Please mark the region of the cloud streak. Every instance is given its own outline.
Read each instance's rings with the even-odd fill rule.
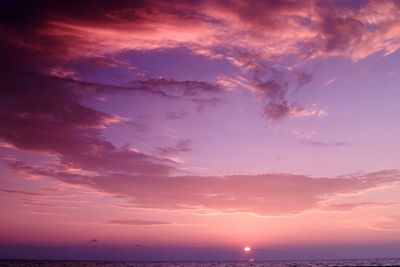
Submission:
[[[144,220],[132,219],[115,219],[109,221],[109,224],[121,225],[136,226],[151,226],[164,225],[168,225],[172,223],[161,221]]]
[[[400,180],[400,175],[398,171],[384,171],[355,176],[324,178],[316,178],[302,175],[288,174],[240,175],[223,176],[219,177],[211,176],[150,176],[128,175],[113,175],[107,176],[101,175],[89,176],[73,174],[61,171],[33,168],[19,164],[14,165],[14,169],[21,173],[53,177],[64,182],[91,187],[100,191],[110,193],[119,197],[126,198],[133,207],[163,209],[187,209],[195,211],[199,209],[210,209],[222,212],[240,212],[253,213],[261,215],[284,215],[300,213],[307,210],[324,208],[323,202],[337,195],[353,194],[383,186],[399,184]]]
[[[31,196],[41,196],[42,194],[36,192],[32,192],[19,190],[1,189],[0,188],[0,192],[2,192],[11,194],[15,194]]]
[[[176,146],[166,147],[156,147],[157,152],[162,155],[169,155],[178,153],[183,152],[189,152],[192,150],[191,145],[191,140],[189,139],[179,139],[175,145]]]
[[[306,139],[302,139],[299,141],[303,144],[311,146],[320,147],[339,147],[351,145],[350,143],[342,142],[323,142],[314,140]]]

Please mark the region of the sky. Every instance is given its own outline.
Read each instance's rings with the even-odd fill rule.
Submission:
[[[400,2],[388,0],[362,1],[355,0],[183,1],[5,1],[0,3],[0,258],[184,260],[240,260],[249,256],[242,249],[249,245],[254,259],[297,259],[395,257],[400,249],[400,104]]]

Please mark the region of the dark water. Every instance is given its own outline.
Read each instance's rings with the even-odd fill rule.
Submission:
[[[186,267],[184,266],[193,267],[245,267],[249,266],[256,267],[273,266],[271,267],[292,266],[307,266],[311,267],[322,266],[400,266],[400,259],[367,259],[363,260],[329,260],[297,261],[269,261],[247,262],[215,262],[209,261],[199,262],[144,262],[122,261],[45,261],[23,260],[0,260],[0,267],[6,266],[17,267],[29,267],[33,266],[52,267],[64,266],[65,267],[82,267],[86,266],[91,267]]]

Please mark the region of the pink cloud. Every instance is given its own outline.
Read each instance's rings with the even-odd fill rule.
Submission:
[[[2,21],[0,51],[3,63],[0,67],[2,88],[0,95],[3,104],[0,109],[0,137],[7,146],[23,150],[48,153],[56,157],[56,164],[39,168],[15,161],[10,165],[15,171],[32,175],[50,176],[70,184],[77,184],[125,198],[135,207],[177,209],[188,208],[192,209],[203,208],[229,212],[250,212],[265,215],[289,214],[320,208],[320,202],[336,194],[353,193],[398,181],[398,172],[381,172],[358,177],[320,178],[290,174],[271,174],[255,176],[226,176],[222,177],[174,176],[177,169],[168,159],[124,147],[117,147],[102,136],[101,130],[113,124],[126,123],[124,118],[97,110],[84,104],[86,96],[119,91],[157,95],[166,99],[192,101],[198,114],[208,107],[218,105],[222,101],[216,96],[224,92],[221,87],[233,90],[240,88],[250,91],[262,104],[262,114],[275,122],[288,117],[326,116],[327,110],[311,105],[301,105],[289,97],[290,93],[311,82],[312,75],[282,63],[282,59],[290,55],[304,59],[333,56],[344,56],[357,61],[378,52],[389,55],[399,48],[400,25],[398,5],[391,1],[370,1],[357,9],[343,9],[331,2],[322,5],[314,1],[267,1],[263,2],[233,1],[227,6],[217,2],[201,2],[192,5],[175,1],[163,2],[111,4],[95,8],[89,4],[68,7],[55,5],[31,9],[32,15],[13,24]],[[81,80],[75,71],[64,67],[68,63],[83,59],[94,64],[116,67],[125,66],[124,62],[115,60],[115,56],[129,50],[146,51],[184,46],[194,53],[215,59],[225,59],[241,71],[237,77],[220,76],[216,85],[201,81],[179,81],[167,78],[136,80],[124,85],[104,84]],[[183,141],[173,146],[159,149],[162,155],[190,150],[189,142]],[[305,144],[316,146],[343,146],[344,142],[326,142],[304,139]],[[166,114],[170,120],[188,115],[184,112]],[[8,190],[3,193],[24,194],[20,191]]]
[[[395,214],[392,216],[384,218],[381,222],[375,223],[374,228],[385,231],[400,231],[400,216],[399,214]]]
[[[147,226],[168,225],[172,223],[161,221],[144,220],[132,219],[115,219],[109,221],[109,224],[135,226]]]
[[[345,211],[357,208],[364,207],[373,207],[380,206],[382,207],[396,205],[400,203],[398,203],[392,202],[394,203],[389,203],[371,202],[360,202],[356,203],[342,203],[332,204],[324,206],[324,209],[329,210]]]
[[[214,59],[226,59],[253,78],[245,77],[244,87],[253,87],[252,91],[258,95],[262,90],[267,103],[262,107],[262,113],[270,119],[277,121],[293,114],[294,107],[298,104],[288,99],[289,82],[296,83],[297,88],[309,84],[313,75],[292,69],[295,66],[285,66],[281,60],[289,55],[307,59],[316,57],[343,56],[358,60],[379,52],[386,54],[394,53],[400,46],[400,30],[399,9],[395,1],[369,1],[356,8],[347,8],[332,1],[322,3],[317,1],[270,1],[260,2],[236,0],[227,5],[217,2],[188,3],[177,1],[166,2],[118,3],[95,7],[90,4],[76,5],[66,8],[61,4],[38,6],[32,9],[33,15],[19,25],[7,25],[1,34],[9,42],[26,50],[36,51],[35,64],[48,69],[56,77],[74,77],[75,71],[63,67],[63,63],[79,60],[96,62],[114,67],[126,66],[126,63],[115,59],[115,55],[130,50],[138,51],[186,47],[196,54],[200,54]],[[135,80],[130,87],[151,87],[150,91],[168,97],[186,96],[200,91],[209,92],[215,86],[187,81],[178,84],[168,79],[155,79],[143,82]],[[269,76],[274,69],[263,64],[269,60],[274,65],[292,68],[288,79]],[[219,80],[219,84],[232,90],[234,78]],[[186,90],[164,91],[163,86],[178,88],[184,86]],[[28,34],[18,34],[14,27],[23,27]],[[199,104],[197,109],[200,113],[206,105]],[[273,82],[279,86],[278,90],[271,87]]]
[[[326,110],[322,108],[318,108],[317,105],[311,105],[306,107],[302,107],[298,105],[292,105],[289,110],[289,116],[292,117],[314,117],[312,116],[320,117],[324,117],[328,116],[328,114]]]
[[[139,5],[133,4],[109,6],[103,9],[92,11],[92,17],[86,18],[72,13],[64,14],[60,10],[54,9],[52,19],[46,21],[46,26],[41,30],[46,34],[63,38],[68,32],[68,37],[80,40],[80,42],[68,43],[70,54],[92,56],[96,55],[101,56],[108,53],[117,53],[126,49],[143,50],[177,47],[183,45],[201,54],[213,57],[230,56],[235,60],[239,59],[235,51],[246,50],[265,58],[280,57],[289,54],[298,54],[302,56],[319,56],[342,55],[357,59],[363,58],[377,52],[391,53],[398,48],[397,32],[398,24],[398,6],[392,1],[370,1],[358,8],[348,9],[333,2],[297,1],[266,2],[242,1],[232,1],[228,6],[218,2],[202,2],[192,4],[175,1],[166,3],[150,2]],[[228,54],[219,53],[217,47],[228,48]]]
[[[2,189],[0,189],[0,193],[1,192],[12,194],[15,194],[31,196],[41,196],[42,194],[35,192],[26,191],[18,190]]]
[[[400,182],[399,171],[384,171],[355,176],[349,176],[325,178],[316,178],[302,175],[288,174],[240,175],[223,176],[219,177],[207,176],[150,176],[121,174],[88,176],[47,169],[40,169],[22,165],[18,165],[19,172],[52,177],[68,183],[83,185],[127,199],[133,207],[164,209],[186,209],[196,211],[196,209],[210,209],[222,212],[244,212],[265,215],[281,215],[294,214],[313,209],[326,209],[324,202],[338,195],[353,194],[386,185],[393,185]]]

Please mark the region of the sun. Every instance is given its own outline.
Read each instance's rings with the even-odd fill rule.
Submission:
[[[244,252],[250,252],[251,251],[251,247],[247,246],[246,245],[243,249]]]

